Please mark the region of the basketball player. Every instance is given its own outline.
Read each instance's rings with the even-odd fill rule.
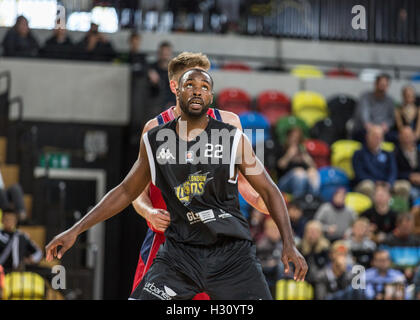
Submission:
[[[166,205],[158,188],[151,183],[146,189],[133,203],[133,205],[137,212],[145,218],[149,227],[147,231],[145,239],[141,248],[132,288],[133,291],[137,286],[150,267],[157,252],[160,246],[165,240],[164,233],[170,222],[170,216],[166,209]],[[199,53],[183,52],[171,60],[168,66],[168,76],[170,80],[169,84],[172,92],[176,94],[179,77],[186,71],[193,68],[199,68],[208,71],[210,67],[210,62],[206,55]],[[245,200],[252,206],[261,212],[268,214],[267,208],[259,195],[250,185],[244,177],[240,174],[238,180],[238,185],[239,191]],[[161,113],[155,118],[148,121],[145,126],[142,135],[154,127],[172,120],[178,115],[180,115],[181,110],[178,101],[176,105]],[[241,124],[239,118],[236,114],[229,112],[212,108],[209,108],[207,114],[216,119],[230,124],[242,130]],[[196,300],[208,299],[207,294],[200,294],[195,297]]]
[[[191,69],[181,76],[177,91],[177,99],[181,108],[180,116],[167,123],[152,129],[143,135],[140,145],[139,157],[124,180],[112,190],[88,213],[72,227],[54,238],[46,247],[46,257],[49,262],[55,257],[60,258],[74,244],[78,235],[94,225],[111,217],[123,210],[152,182],[160,189],[170,212],[171,222],[165,232],[166,240],[160,249],[150,269],[132,295],[132,299],[190,299],[200,292],[207,292],[211,299],[272,299],[269,290],[257,258],[247,222],[239,210],[237,179],[239,170],[262,197],[282,236],[283,246],[282,260],[285,266],[285,272],[289,271],[289,260],[295,267],[294,279],[302,282],[307,272],[306,262],[294,245],[292,231],[285,203],[279,190],[253,152],[251,144],[239,129],[209,117],[206,113],[213,100],[213,80],[205,70]],[[201,147],[196,149],[197,139]]]

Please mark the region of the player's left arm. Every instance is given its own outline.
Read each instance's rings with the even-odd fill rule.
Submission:
[[[269,175],[260,161],[255,155],[251,144],[244,134],[242,134],[237,153],[238,167],[240,171],[262,198],[267,206],[269,213],[275,222],[281,234],[283,243],[283,248],[282,261],[285,267],[285,273],[289,272],[289,268],[288,261],[293,262],[295,268],[294,279],[298,281],[303,281],[307,272],[308,268],[306,261],[296,248],[294,241],[293,232],[291,227],[290,220],[285,202],[280,191]]]
[[[269,214],[267,207],[259,193],[255,190],[241,172],[239,172],[238,179],[238,190],[247,203],[249,204],[257,210],[265,214]],[[219,110],[220,113],[224,122],[234,126],[242,131],[242,126],[239,117],[235,114],[231,112]]]

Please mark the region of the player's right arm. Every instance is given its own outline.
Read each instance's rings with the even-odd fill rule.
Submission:
[[[170,223],[170,215],[168,211],[161,209],[154,208],[151,200],[149,194],[149,184],[143,191],[132,203],[137,213],[147,220],[155,229],[159,231],[164,232]],[[148,121],[145,126],[143,130],[142,136],[151,129],[159,125],[155,118]]]
[[[60,259],[67,250],[73,246],[79,234],[87,230],[98,223],[106,220],[117,214],[127,207],[145,188],[151,182],[151,177],[149,164],[144,142],[140,141],[140,150],[138,158],[125,178],[120,184],[105,195],[99,203],[80,220],[70,228],[57,236],[46,246],[46,259],[49,261],[56,257]],[[62,248],[58,251],[59,245]]]

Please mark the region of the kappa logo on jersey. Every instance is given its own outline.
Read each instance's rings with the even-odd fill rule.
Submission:
[[[175,158],[170,151],[170,149],[168,148],[162,148],[160,152],[157,156],[157,159],[168,160],[175,160]]]
[[[198,172],[189,175],[187,180],[180,185],[174,188],[178,199],[185,205],[189,204],[192,200],[194,196],[201,196],[204,192],[205,186],[213,177],[209,178],[206,176],[210,173],[201,174],[199,170]]]

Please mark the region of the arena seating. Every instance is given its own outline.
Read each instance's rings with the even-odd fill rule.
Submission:
[[[268,90],[260,93],[257,98],[257,110],[263,114],[267,118],[271,125],[275,124],[278,119],[291,113],[290,98],[285,94],[279,91],[273,90]]]
[[[251,111],[251,98],[249,94],[243,90],[238,88],[225,88],[219,92],[217,99],[217,105],[220,109],[233,112],[237,114],[241,114],[242,112]]]
[[[295,94],[292,99],[292,113],[306,122],[309,128],[313,127],[316,122],[327,117],[328,115],[328,110],[326,101],[324,97],[320,94],[315,92],[309,91],[300,91]]]

